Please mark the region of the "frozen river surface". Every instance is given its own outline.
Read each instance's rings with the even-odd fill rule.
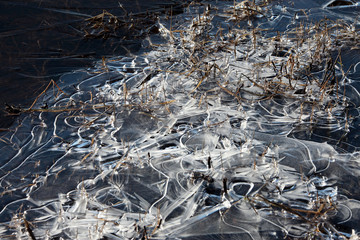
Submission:
[[[358,239],[360,216],[360,156],[359,151],[360,59],[359,25],[357,21],[358,3],[347,1],[333,1],[327,2],[307,0],[289,4],[279,1],[262,2],[216,1],[190,5],[182,14],[160,18],[152,30],[153,34],[143,40],[143,51],[136,55],[120,56],[100,61],[93,67],[64,74],[56,84],[52,82],[29,109],[24,109],[17,123],[1,137],[0,200],[0,235],[2,239],[177,239],[279,239],[283,238],[336,239]],[[103,18],[114,22],[113,14],[105,14]]]

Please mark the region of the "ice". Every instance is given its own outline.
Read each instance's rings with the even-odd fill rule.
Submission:
[[[303,15],[292,5],[283,6],[275,2],[254,6],[249,2],[234,3],[210,0],[208,7],[194,3],[182,14],[173,17],[171,22],[161,17],[158,24],[162,40],[157,43],[151,36],[143,41],[148,48],[134,56],[120,56],[100,62],[94,68],[65,74],[58,83],[63,92],[52,90],[40,99],[49,105],[49,109],[40,109],[40,100],[32,110],[22,114],[20,123],[0,139],[3,154],[0,175],[1,196],[0,235],[27,240],[31,230],[38,239],[208,239],[214,238],[243,239],[304,238],[311,237],[329,239],[357,238],[359,227],[359,145],[357,140],[359,94],[355,79],[351,78],[358,69],[357,65],[351,68],[351,75],[347,75],[339,56],[334,58],[331,54],[342,49],[341,42],[356,46],[357,40],[346,34],[358,34],[358,25],[344,20],[315,22],[325,10],[319,6]],[[334,20],[342,16],[331,12],[328,17]],[[329,24],[326,31],[319,24]],[[337,35],[335,31],[344,31],[344,35]]]

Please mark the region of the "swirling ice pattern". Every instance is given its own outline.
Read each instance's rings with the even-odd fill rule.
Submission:
[[[1,139],[2,164],[1,169],[1,220],[0,233],[3,238],[27,239],[30,234],[39,239],[206,239],[224,237],[228,239],[265,239],[306,237],[347,238],[359,231],[359,156],[352,132],[357,120],[359,94],[353,84],[358,67],[354,67],[350,75],[344,73],[338,60],[330,61],[327,52],[319,52],[321,47],[333,51],[341,48],[335,35],[351,24],[344,22],[329,22],[335,29],[328,28],[327,35],[310,22],[322,15],[316,12],[301,15],[295,8],[281,6],[274,3],[245,12],[251,5],[229,5],[219,2],[205,7],[195,5],[169,23],[161,19],[158,25],[163,43],[155,46],[157,40],[149,37],[143,44],[153,48],[137,56],[110,59],[90,70],[73,72],[62,76],[58,84],[63,92],[53,88],[41,101],[49,103],[50,109],[37,109],[23,116],[20,123]],[[344,32],[341,40],[350,45],[359,43],[349,37]],[[293,32],[299,25],[310,29],[306,32]],[[327,85],[327,74],[338,80]],[[280,36],[275,35],[282,27],[287,34]],[[329,19],[336,19],[337,15],[328,11]],[[309,63],[317,64],[317,69],[309,69]],[[303,34],[301,39],[293,39],[294,34]],[[276,30],[261,32],[260,28]],[[257,24],[255,29],[247,24]]]

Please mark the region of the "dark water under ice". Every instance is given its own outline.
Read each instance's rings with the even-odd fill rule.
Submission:
[[[182,10],[181,5],[187,1],[168,0],[170,1],[149,0],[145,1],[141,0],[103,1],[84,1],[80,0],[60,1],[45,1],[39,0],[21,1],[5,1],[0,1],[0,42],[1,46],[0,61],[0,111],[0,128],[5,128],[11,125],[15,117],[4,113],[6,103],[17,106],[28,106],[43,89],[51,79],[57,81],[62,74],[81,68],[92,66],[94,61],[103,57],[122,55],[132,52],[137,52],[141,46],[141,28],[146,28],[155,22],[150,18],[146,19],[146,12],[156,15],[163,15],[173,7],[174,14]],[[105,39],[100,36],[96,38],[85,38],[85,25],[84,20],[102,13],[103,9],[125,21],[131,21],[125,14],[130,14],[137,29],[128,29],[124,26],[117,29],[113,37]],[[118,7],[121,2],[122,7]]]
[[[6,239],[27,239],[32,235],[37,239],[262,239],[296,238],[355,239],[360,232],[360,156],[359,151],[360,61],[359,24],[357,20],[360,2],[303,0],[299,1],[274,1],[255,10],[256,14],[244,17],[244,8],[250,7],[233,1],[210,1],[205,4],[194,4],[170,17],[163,13],[153,22],[144,23],[145,32],[135,28],[125,36],[101,35],[100,39],[80,40],[78,22],[106,10],[119,17],[125,11],[112,5],[97,5],[86,7],[78,1],[64,7],[55,6],[46,1],[26,3],[0,2],[10,10],[31,8],[35,11],[46,11],[70,18],[49,27],[49,19],[39,20],[38,28],[18,33],[7,32],[14,39],[20,35],[29,37],[53,31],[60,45],[55,50],[47,44],[44,51],[31,47],[16,58],[17,70],[7,74],[25,79],[41,79],[42,85],[27,85],[21,80],[16,84],[40,89],[26,101],[12,100],[17,104],[29,104],[43,90],[53,77],[57,81],[38,100],[31,110],[20,114],[7,132],[3,131],[0,140],[0,237]],[[43,75],[26,71],[27,58],[35,66],[42,61]],[[156,3],[147,1],[130,7],[139,12]],[[4,96],[16,86],[4,84]],[[292,65],[290,54],[297,57],[298,64]],[[291,66],[297,70],[294,76],[282,72],[291,72]],[[319,65],[307,68],[311,60]],[[64,32],[74,36],[62,39]],[[327,86],[326,79],[335,80]],[[9,69],[10,59],[4,70]]]

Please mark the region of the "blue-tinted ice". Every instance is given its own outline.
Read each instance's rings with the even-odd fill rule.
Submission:
[[[352,14],[345,11],[350,8],[357,12],[358,5],[336,8],[310,1],[315,7],[303,10],[296,6],[274,2],[256,7],[249,2],[236,3],[213,1],[206,5],[191,5],[184,14],[173,16],[171,21],[160,19],[158,25],[162,40],[151,36],[143,42],[148,48],[136,56],[118,57],[106,60],[106,69],[102,63],[91,69],[81,70],[64,75],[58,83],[63,93],[54,88],[48,91],[34,107],[32,112],[24,113],[12,131],[1,137],[1,162],[0,179],[1,189],[0,236],[5,239],[27,239],[31,231],[38,239],[217,239],[221,237],[228,239],[333,238],[355,238],[360,230],[359,141],[359,102],[358,82],[359,58],[354,58],[350,64],[337,53],[343,51],[359,51],[359,26]],[[49,109],[41,109],[43,101],[49,103]]]

